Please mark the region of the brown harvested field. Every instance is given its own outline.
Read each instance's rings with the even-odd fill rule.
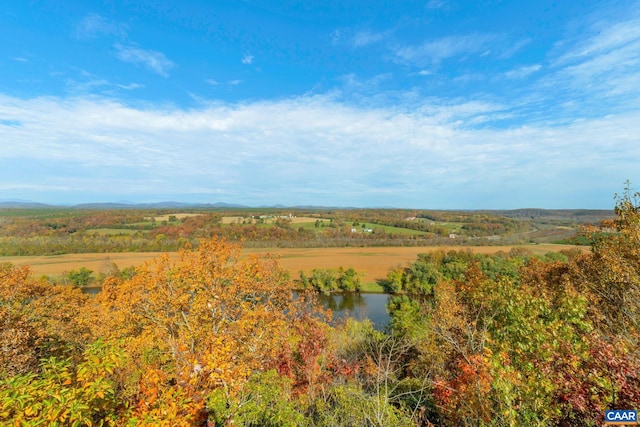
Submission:
[[[168,214],[154,217],[155,222],[168,221],[170,216],[175,216],[178,220],[185,218],[195,216],[199,216],[203,214],[195,213],[175,213],[173,214]]]
[[[293,224],[296,224],[314,222],[318,220],[329,222],[331,220],[327,218],[306,217],[294,217],[290,218]]]
[[[363,282],[373,282],[386,276],[389,269],[399,265],[403,266],[415,260],[418,254],[441,250],[470,250],[474,252],[488,254],[500,251],[507,252],[515,246],[440,246],[436,247],[378,247],[356,248],[282,248],[256,249],[250,248],[243,250],[243,254],[263,254],[268,253],[280,256],[281,265],[291,272],[291,278],[298,278],[300,269],[308,272],[317,267],[326,268],[351,267],[364,274]],[[157,257],[160,253],[93,253],[91,254],[71,254],[51,256],[16,257],[0,257],[0,262],[10,262],[18,265],[29,264],[36,275],[59,275],[66,271],[85,267],[97,272],[102,271],[106,260],[116,263],[119,268],[138,265]],[[542,254],[576,247],[568,245],[540,244],[522,246],[536,254]],[[583,246],[582,250],[589,250]]]
[[[302,217],[286,217],[286,219],[290,219],[292,224],[297,224],[313,222],[317,220],[323,220],[328,222],[331,220],[321,218],[300,216]],[[241,222],[247,219],[254,219],[249,216],[245,217],[239,216],[226,216],[222,218],[222,224],[230,224],[236,222]],[[278,217],[270,217],[264,219],[266,223],[274,223]]]
[[[157,251],[148,253],[97,253],[69,254],[49,256],[20,256],[0,257],[0,262],[10,262],[16,265],[23,265],[28,264],[37,275],[59,275],[65,272],[83,267],[99,272],[104,266],[106,261],[113,262],[120,268],[139,265],[160,255]]]
[[[355,248],[302,248],[246,249],[243,253],[270,253],[279,255],[281,265],[290,271],[292,278],[298,278],[300,269],[308,273],[314,268],[320,267],[325,268],[352,267],[357,271],[364,274],[363,282],[374,282],[378,279],[385,278],[389,270],[397,265],[404,266],[417,259],[417,254],[437,251],[462,250],[468,249],[476,253],[492,254],[501,251],[507,252],[515,246],[435,246],[433,247],[377,247]],[[549,252],[555,252],[576,247],[568,245],[540,244],[522,246],[537,254],[543,254]]]
[[[251,217],[249,216],[245,217],[239,216],[223,216],[221,220],[222,224],[229,224],[240,221],[241,222]]]

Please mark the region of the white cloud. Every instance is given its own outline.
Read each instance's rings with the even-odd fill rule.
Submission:
[[[390,31],[382,32],[367,30],[337,29],[331,33],[331,42],[335,45],[344,45],[353,48],[359,48],[372,45],[380,42],[386,39],[390,33]]]
[[[472,34],[463,36],[449,36],[427,41],[419,45],[403,46],[397,46],[392,49],[394,54],[399,60],[417,65],[432,64],[437,64],[446,59],[473,54],[486,54],[488,44],[494,39],[494,35]]]
[[[379,74],[366,79],[360,79],[355,73],[351,73],[346,75],[340,76],[339,80],[343,82],[343,90],[348,90],[367,91],[369,92],[374,91],[378,91],[379,86],[382,82],[390,80],[392,78],[392,74],[388,73]]]
[[[141,65],[153,72],[167,78],[170,70],[175,67],[175,64],[166,57],[163,53],[156,51],[142,49],[136,46],[116,44],[116,55],[120,60],[137,65]]]
[[[526,38],[515,42],[511,42],[508,47],[505,48],[499,56],[499,59],[507,59],[511,57],[527,45],[533,40],[529,38]]]
[[[533,74],[541,69],[541,64],[535,64],[528,66],[524,66],[505,72],[504,76],[509,79],[520,79],[525,78]]]
[[[94,13],[91,13],[84,17],[76,26],[76,36],[79,38],[94,38],[100,36],[113,36],[122,37],[126,36],[126,25],[114,23],[99,15]]]
[[[633,17],[633,18],[618,22],[611,23],[605,20],[600,21],[593,25],[590,31],[592,35],[586,38],[583,36],[581,41],[569,51],[559,57],[556,62],[559,65],[568,63],[601,54],[613,52],[623,48],[628,45],[636,45],[640,38],[640,17]]]
[[[452,79],[452,82],[459,83],[464,83],[464,84],[472,82],[477,82],[481,81],[486,80],[487,76],[485,74],[477,73],[464,73],[457,76]]]
[[[108,93],[113,92],[113,89],[132,90],[144,88],[144,85],[137,83],[122,84],[109,81],[94,74],[82,69],[73,69],[78,72],[74,77],[70,77],[65,80],[65,83],[68,89],[77,94],[100,92]]]
[[[232,86],[236,86],[242,83],[242,80],[236,79],[234,80],[232,80],[228,81],[228,84]]]
[[[206,83],[213,86],[218,86],[220,83],[214,79],[205,79],[205,83]]]
[[[244,55],[241,61],[242,63],[248,65],[253,63],[254,57],[255,56],[247,54],[245,55]]]
[[[430,0],[427,4],[427,8],[432,9],[443,9],[448,8],[448,2],[444,0]]]
[[[362,47],[376,43],[380,41],[385,37],[385,33],[366,31],[359,31],[354,34],[352,39],[352,43],[354,47]]]
[[[612,107],[640,108],[640,88],[637,84],[640,79],[640,18],[637,14],[620,21],[612,21],[604,18],[594,21],[586,30],[580,31],[578,36],[557,43],[551,61],[551,74],[544,78],[543,85],[573,98],[580,96],[584,97],[583,103],[594,102],[601,107],[607,103]]]
[[[111,85],[108,81],[104,79],[94,78],[90,78],[83,81],[79,81],[72,79],[67,79],[65,82],[68,88],[75,92],[91,92],[99,88],[106,87]]]
[[[330,36],[332,44],[336,45],[341,43],[344,37],[344,35],[343,31],[339,29],[335,29],[335,30],[331,32]]]
[[[131,83],[129,84],[116,84],[117,87],[124,90],[129,90],[140,89],[146,87],[142,84],[135,83]]]
[[[20,125],[0,126],[0,140],[13,141],[0,152],[0,164],[10,164],[20,171],[42,163],[59,165],[54,185],[92,189],[97,194],[111,194],[125,187],[148,198],[162,188],[163,194],[185,194],[196,188],[210,188],[215,193],[226,194],[243,203],[303,203],[357,205],[387,205],[425,207],[492,207],[482,203],[482,197],[495,197],[500,208],[528,205],[566,207],[602,207],[601,199],[569,205],[565,198],[553,199],[553,194],[542,194],[543,188],[568,186],[567,190],[587,194],[601,188],[608,200],[626,178],[637,181],[637,161],[640,157],[637,136],[640,132],[640,113],[634,112],[591,120],[574,120],[563,125],[543,124],[505,128],[487,126],[508,113],[508,107],[484,102],[445,102],[432,99],[414,107],[373,105],[359,107],[345,104],[330,96],[315,96],[236,104],[214,103],[196,110],[171,107],[136,108],[109,99],[91,98],[46,98],[22,99],[0,95],[0,118]],[[23,184],[29,186],[51,181],[37,170]],[[0,182],[11,182],[7,169],[0,173]]]

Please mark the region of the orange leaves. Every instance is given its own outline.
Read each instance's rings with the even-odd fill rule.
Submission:
[[[10,299],[17,296],[30,296],[28,283],[30,283],[29,277],[31,273],[29,266],[16,267],[10,264],[6,263],[1,265],[0,266],[0,297],[4,299]]]
[[[202,241],[198,250],[182,250],[176,258],[164,255],[138,268],[130,279],[108,278],[103,282],[103,293],[89,298],[78,291],[29,279],[28,269],[0,268],[0,321],[3,358],[27,353],[34,346],[34,353],[21,362],[21,369],[6,373],[12,375],[36,367],[37,354],[70,354],[69,360],[55,359],[38,374],[12,377],[18,382],[13,389],[24,394],[25,403],[18,412],[6,413],[4,420],[16,421],[20,417],[62,423],[78,422],[82,425],[91,425],[99,420],[116,425],[202,425],[206,414],[203,402],[214,392],[229,404],[242,401],[250,384],[250,379],[275,368],[291,379],[280,383],[312,396],[315,390],[330,384],[336,364],[328,347],[329,328],[305,297],[293,298],[291,284],[285,271],[280,268],[276,258],[253,256],[242,258],[239,247],[218,239]],[[14,394],[5,397],[7,403],[17,398]],[[275,391],[270,401],[276,401],[279,394]],[[56,345],[44,348],[40,342]]]
[[[240,390],[253,372],[266,370],[282,363],[283,349],[307,341],[299,338],[304,330],[294,326],[302,320],[291,294],[291,284],[275,258],[253,256],[240,259],[240,247],[215,238],[201,242],[197,250],[181,250],[177,257],[162,256],[140,267],[132,278],[123,282],[106,283],[104,292],[95,299],[100,304],[96,328],[106,339],[120,342],[132,359],[130,377],[142,379],[135,389],[132,384],[127,385],[136,396],[136,411],[142,416],[168,404],[167,396],[177,393],[191,407],[213,389],[222,389],[231,397]],[[310,349],[315,357],[318,353]]]
[[[491,376],[488,369],[487,360],[483,355],[476,354],[468,357],[468,360],[458,360],[458,371],[459,373],[454,382],[457,389],[463,392],[469,387],[471,381],[473,381],[478,393],[484,394],[488,392],[490,388],[490,382]]]
[[[446,417],[454,425],[463,425],[466,418],[478,420],[489,421],[492,415],[492,402],[490,396],[493,378],[491,372],[488,356],[480,354],[474,354],[465,358],[461,357],[455,363],[455,367],[453,371],[454,376],[449,379],[438,377],[434,380],[433,387],[434,396]]]
[[[136,425],[153,426],[189,426],[201,424],[204,417],[202,400],[194,399],[187,394],[185,389],[174,385],[167,385],[168,376],[163,370],[156,368],[147,368],[140,382],[140,392],[139,399],[133,407],[131,414],[127,414],[128,419],[136,422]]]
[[[449,382],[442,378],[436,378],[433,383],[433,394],[437,401],[442,407],[447,408],[451,405],[451,397],[455,390],[449,385]]]

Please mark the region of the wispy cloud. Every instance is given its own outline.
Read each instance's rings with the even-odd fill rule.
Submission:
[[[619,22],[612,23],[605,20],[596,22],[590,30],[592,35],[580,41],[567,52],[563,54],[556,60],[556,64],[560,65],[599,55],[617,51],[630,45],[635,46],[640,39],[640,16],[636,16]]]
[[[27,63],[25,62],[30,62],[29,59],[22,57],[12,57],[11,60],[18,62],[22,62]]]
[[[171,61],[161,52],[143,49],[133,45],[127,45],[115,44],[116,55],[120,60],[137,65],[141,65],[153,72],[167,78],[171,69],[175,67],[175,64]]]
[[[450,2],[446,0],[430,0],[429,2],[428,0],[426,7],[429,9],[446,9],[450,8]]]
[[[359,48],[372,45],[379,43],[388,38],[390,32],[388,31],[384,32],[380,31],[362,30],[342,29],[337,29],[332,32],[331,37],[332,44],[337,45],[342,45],[354,48]]]
[[[334,29],[331,33],[330,35],[331,43],[335,45],[340,44],[344,38],[344,31],[340,29]]]
[[[590,104],[595,104],[600,110],[606,103],[612,112],[621,108],[640,108],[640,37],[640,15],[636,12],[619,21],[604,17],[591,22],[589,27],[580,31],[580,37],[570,38],[558,43],[552,55],[551,74],[544,78],[543,84],[568,97],[574,98],[580,97],[584,109]]]
[[[117,87],[124,90],[130,90],[141,89],[145,87],[145,85],[137,83],[131,83],[129,84],[116,84]]]
[[[224,81],[220,81],[213,79],[205,79],[204,82],[209,85],[214,87],[223,86],[237,86],[243,83],[243,80],[239,79],[233,79]],[[198,99],[198,103],[207,103],[206,99],[198,95],[192,95],[196,98],[193,99]]]
[[[220,81],[213,79],[205,79],[204,82],[209,85],[212,86],[219,86],[225,84],[229,86],[236,86],[241,84],[242,80],[238,79],[234,79],[221,83]],[[205,102],[203,101],[205,100],[200,97],[196,97],[202,102]]]
[[[75,73],[64,80],[65,84],[70,91],[76,95],[81,95],[89,93],[112,93],[116,89],[127,90],[127,91],[144,88],[144,84],[134,83],[127,83],[113,82],[82,69],[73,68],[69,71],[74,71]]]
[[[535,73],[541,69],[541,64],[535,64],[528,66],[524,66],[508,71],[503,74],[506,78],[511,79],[520,79],[525,78]]]
[[[247,65],[252,64],[253,60],[254,60],[254,56],[249,54],[245,54],[247,55],[244,55],[241,61],[242,63]]]
[[[75,93],[92,93],[97,89],[106,87],[110,87],[111,85],[106,79],[94,78],[89,78],[81,81],[73,79],[66,79],[65,83],[70,90]]]
[[[76,36],[79,38],[94,38],[100,36],[113,36],[122,37],[126,36],[127,27],[123,24],[114,23],[99,15],[94,13],[92,13],[85,16],[76,26]]]
[[[462,36],[449,36],[437,39],[429,40],[419,45],[401,46],[397,46],[392,48],[394,54],[400,61],[418,65],[437,64],[446,59],[454,57],[475,54],[483,54],[487,52],[487,47],[496,37],[486,34],[471,34]]]
[[[510,58],[526,46],[531,43],[532,39],[527,38],[516,41],[510,41],[507,47],[504,47],[502,51],[498,57],[500,59],[506,59]]]
[[[354,47],[361,47],[373,44],[379,42],[385,38],[385,34],[380,32],[364,31],[357,31],[354,35],[351,41]]]
[[[412,76],[429,76],[434,74],[434,71],[430,69],[423,69],[416,72],[413,72],[408,75]]]

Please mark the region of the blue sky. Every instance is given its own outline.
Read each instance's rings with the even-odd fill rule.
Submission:
[[[7,1],[0,11],[0,200],[22,199],[48,203],[185,201],[238,203],[255,206],[279,204],[450,209],[569,208],[613,208],[613,194],[623,190],[625,180],[640,184],[640,1],[458,1],[452,0],[398,1],[379,0],[269,1]]]

